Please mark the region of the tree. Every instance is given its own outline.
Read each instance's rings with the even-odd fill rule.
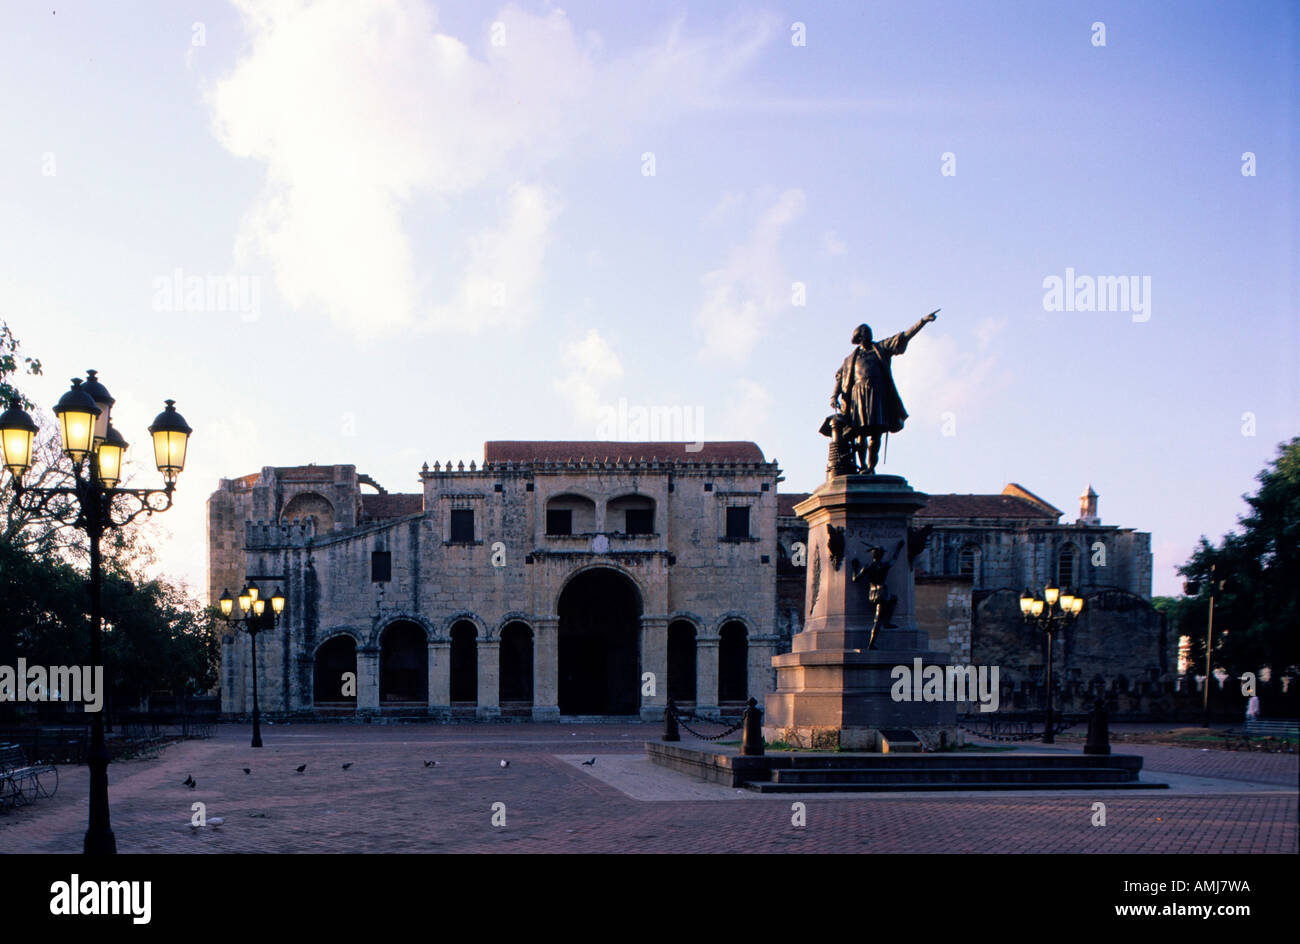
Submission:
[[[191,695],[209,690],[216,683],[219,649],[211,612],[174,583],[147,575],[154,563],[147,517],[126,528],[109,530],[103,541],[103,607],[105,631],[105,678],[114,704],[124,708],[157,689]],[[19,506],[9,474],[4,473],[0,493],[0,664],[12,666],[20,654],[32,665],[87,664],[90,658],[89,617],[85,535],[76,528],[34,515]],[[0,395],[16,400],[39,417],[41,413],[16,387],[21,372],[40,374],[40,361],[19,355],[19,344],[6,323],[0,320]],[[59,446],[57,431],[39,439],[25,483],[30,486],[53,487],[70,482],[73,467]],[[0,704],[0,714],[14,714],[13,703]],[[57,430],[57,424],[37,419],[43,430]]]
[[[1272,665],[1275,676],[1300,662],[1300,436],[1280,445],[1278,457],[1256,477],[1261,485],[1256,495],[1243,496],[1251,510],[1238,521],[1240,530],[1226,535],[1218,546],[1211,545],[1203,535],[1193,556],[1178,570],[1188,581],[1191,594],[1168,612],[1179,633],[1190,636],[1196,665],[1204,665],[1210,593],[1214,589],[1214,661],[1233,675],[1258,671],[1262,665]]]

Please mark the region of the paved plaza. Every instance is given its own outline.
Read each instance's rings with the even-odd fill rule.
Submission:
[[[333,852],[548,852],[1297,853],[1297,756],[1135,745],[1121,749],[1145,757],[1143,779],[1170,783],[1169,790],[771,796],[696,781],[648,763],[643,744],[661,733],[654,725],[320,725],[264,726],[265,748],[250,749],[248,726],[220,725],[212,738],[172,744],[154,757],[115,763],[109,768],[113,825],[121,853]],[[0,851],[79,853],[87,820],[87,768],[63,766],[57,796],[0,816]],[[197,801],[224,824],[194,830],[189,824]],[[794,802],[806,803],[806,826],[791,825]],[[1106,826],[1092,826],[1094,802],[1105,803]]]

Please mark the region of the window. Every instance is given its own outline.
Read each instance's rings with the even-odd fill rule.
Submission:
[[[1071,543],[1062,547],[1059,555],[1056,582],[1057,586],[1062,589],[1071,588],[1075,581],[1074,573],[1075,565],[1075,548]]]
[[[967,546],[962,549],[959,556],[958,572],[960,576],[969,577],[973,579],[977,577],[978,564],[978,552],[976,548],[971,546]]]
[[[553,509],[546,512],[546,534],[551,535],[572,535],[572,509]]]
[[[625,513],[625,534],[653,534],[653,509],[627,509]]]
[[[475,539],[474,524],[474,513],[472,509],[453,509],[450,513],[450,543],[473,543]]]
[[[731,539],[740,539],[750,537],[750,525],[749,514],[750,510],[748,506],[733,506],[726,509],[726,538]]]
[[[372,582],[391,582],[391,552],[385,551],[373,551],[371,557],[371,576]]]

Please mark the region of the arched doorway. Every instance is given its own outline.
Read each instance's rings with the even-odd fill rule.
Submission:
[[[357,665],[355,640],[351,635],[341,634],[326,640],[316,651],[313,682],[313,703],[318,706],[345,705],[356,708],[356,681]]]
[[[748,663],[747,630],[744,624],[738,621],[730,621],[721,627],[719,647],[719,703],[732,702],[745,702],[748,697],[747,661]]]
[[[450,696],[453,703],[477,704],[478,697],[477,634],[477,626],[470,621],[464,620],[454,624],[451,631],[450,674]]]
[[[500,677],[499,702],[501,706],[531,706],[533,699],[533,634],[528,625],[522,622],[511,622],[502,629],[500,641]]]
[[[668,625],[667,647],[668,696],[678,703],[696,702],[696,629],[689,621],[679,620]]]
[[[428,654],[426,633],[417,623],[405,620],[392,623],[383,630],[380,643],[380,677],[379,681],[381,705],[401,702],[427,704],[428,696]]]
[[[635,585],[627,576],[608,568],[596,568],[579,574],[566,585],[559,598],[558,657],[560,714],[571,715],[633,715],[639,712],[639,671],[640,597]]]

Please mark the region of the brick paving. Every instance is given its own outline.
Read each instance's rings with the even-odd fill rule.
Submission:
[[[246,726],[220,726],[214,738],[171,745],[156,758],[116,763],[110,767],[112,821],[121,853],[193,852],[775,852],[1296,853],[1297,843],[1296,756],[1222,753],[1212,757],[1196,749],[1134,745],[1155,772],[1224,779],[1224,789],[1052,794],[843,795],[807,797],[807,826],[791,826],[791,797],[768,797],[701,783],[647,764],[642,743],[660,733],[655,726],[482,725],[442,726],[275,725],[264,728],[265,749],[251,749]],[[85,827],[87,769],[65,766],[57,796],[0,817],[0,852],[78,852]],[[208,816],[226,819],[220,828],[190,829],[191,803],[205,802]],[[635,799],[618,786],[621,777],[645,783],[655,799]],[[1092,802],[1105,802],[1108,826],[1091,827]],[[505,803],[505,826],[492,825],[495,803]],[[580,767],[576,759],[596,756],[596,767]],[[198,781],[193,791],[181,784],[188,773]]]

